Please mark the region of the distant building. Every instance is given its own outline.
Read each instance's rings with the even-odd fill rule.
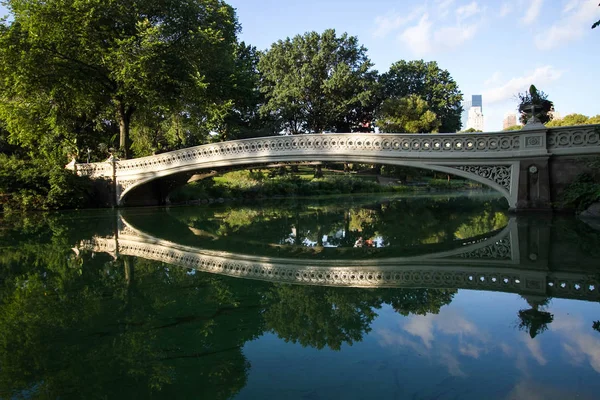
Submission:
[[[472,95],[471,100],[463,102],[463,113],[462,115],[463,129],[468,129],[472,128],[476,130],[483,131],[484,129],[484,118],[483,111],[482,95]]]
[[[506,113],[503,122],[503,129],[507,129],[507,128],[512,126],[517,125],[517,117],[515,113]]]
[[[480,131],[484,131],[484,117],[482,111],[482,107],[476,106],[471,106],[468,112],[467,129],[473,128],[475,130]]]
[[[552,116],[552,120],[561,120],[562,118],[561,114],[559,112],[555,111],[551,111],[547,113]]]

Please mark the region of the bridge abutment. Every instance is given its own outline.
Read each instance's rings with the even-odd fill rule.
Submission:
[[[550,184],[549,157],[539,157],[520,160],[518,168],[517,201],[515,211],[537,210],[544,211],[552,211],[552,206]]]

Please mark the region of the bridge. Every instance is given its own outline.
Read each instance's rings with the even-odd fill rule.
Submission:
[[[311,134],[238,140],[203,145],[147,157],[128,160],[118,160],[112,157],[105,162],[84,164],[73,162],[66,166],[80,175],[103,180],[109,183],[106,188],[113,206],[134,205],[163,205],[169,191],[175,186],[183,184],[194,174],[205,173],[218,168],[254,166],[267,163],[320,161],[325,162],[351,162],[408,166],[442,172],[470,179],[490,187],[502,194],[512,210],[551,209],[565,187],[588,168],[584,159],[600,155],[600,125],[587,125],[546,129],[541,124],[538,128],[509,132],[441,134],[377,134],[359,133],[337,134]]]
[[[136,228],[119,215],[115,235],[108,237],[96,237],[80,243],[79,250],[107,253],[116,258],[123,256],[133,256],[205,272],[240,278],[295,284],[348,287],[374,288],[391,287],[420,288],[452,288],[497,291],[516,293],[526,296],[557,297],[596,301],[600,301],[600,288],[598,271],[583,268],[581,258],[573,263],[549,253],[550,228],[547,223],[534,224],[530,221],[513,216],[506,227],[499,231],[458,243],[454,249],[417,256],[362,260],[326,260],[268,257],[202,249],[196,247],[183,245],[155,237]]]

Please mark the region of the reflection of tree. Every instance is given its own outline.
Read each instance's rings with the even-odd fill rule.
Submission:
[[[466,239],[486,234],[486,233],[500,229],[507,225],[508,221],[508,218],[505,213],[499,212],[493,212],[486,209],[482,214],[471,218],[467,222],[463,224],[456,230],[455,235],[458,239]]]
[[[265,308],[264,316],[266,328],[276,333],[284,340],[320,349],[326,346],[338,351],[343,343],[351,344],[362,340],[363,334],[370,332],[370,324],[377,315],[375,311],[384,304],[390,304],[395,310],[403,315],[415,314],[438,313],[442,305],[450,303],[457,290],[437,289],[378,289],[372,290],[349,288],[332,288],[311,286],[277,285],[269,293],[267,299],[269,306]]]
[[[263,284],[199,274],[190,274],[184,269],[168,267],[155,262],[127,258],[112,261],[106,256],[74,255],[61,234],[52,237],[52,244],[4,247],[0,252],[3,289],[0,293],[0,392],[33,397],[43,394],[47,398],[147,397],[160,390],[164,395],[187,393],[185,397],[230,398],[244,386],[249,365],[241,351],[241,345],[263,332],[259,304]]]
[[[181,211],[177,213],[177,218],[190,227],[204,231],[215,236],[202,242],[202,247],[215,248],[222,245],[223,249],[246,252],[251,248],[253,252],[264,251],[268,255],[274,250],[264,247],[270,245],[294,244],[298,246],[331,246],[341,248],[352,248],[359,237],[366,241],[378,236],[385,247],[414,249],[419,246],[432,244],[452,246],[455,240],[476,236],[501,228],[507,223],[507,217],[497,209],[504,206],[498,202],[473,199],[440,198],[427,199],[405,198],[377,202],[364,200],[362,204],[347,203],[317,204],[308,202],[279,205],[244,206],[226,211],[211,209]],[[139,226],[134,217],[133,224]],[[301,252],[289,249],[283,251]],[[315,248],[312,253],[320,252]],[[143,229],[143,220],[139,227]],[[324,235],[328,241],[323,242]]]
[[[362,335],[370,330],[370,324],[377,314],[372,309],[380,305],[376,296],[369,296],[367,291],[359,291],[349,288],[328,288],[313,286],[276,285],[269,295],[268,299],[269,307],[265,309],[264,317],[267,329],[274,331],[284,340],[320,349],[326,346],[336,350],[340,349],[342,343],[352,343],[362,340]]]
[[[521,310],[517,313],[520,319],[519,330],[527,331],[532,339],[539,334],[547,330],[549,325],[553,320],[553,314],[548,312],[539,310],[539,307],[544,307],[548,304],[549,300],[548,298],[539,298],[532,296],[524,297],[532,308],[525,310]]]
[[[429,313],[438,314],[442,306],[450,303],[457,292],[457,289],[435,289],[420,288],[416,289],[412,289],[394,290],[393,297],[389,300],[389,304],[399,313],[405,316],[410,314],[423,315]]]

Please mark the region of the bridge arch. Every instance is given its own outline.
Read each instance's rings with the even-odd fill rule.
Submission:
[[[501,194],[511,205],[511,175],[513,168],[513,164],[488,166],[468,165],[447,165],[414,161],[394,160],[388,160],[384,163],[375,158],[349,156],[341,158],[322,157],[317,160],[311,160],[311,162],[325,162],[377,164],[396,166],[402,166],[440,172],[468,179],[486,186]],[[163,180],[153,191],[154,195],[165,199],[168,193],[187,182],[190,177],[197,174],[209,176],[215,175],[206,172],[216,170],[218,175],[220,167],[225,171],[245,169],[251,167],[260,167],[265,165],[251,160],[246,160],[226,165],[221,165],[200,169],[192,164],[169,174],[154,174],[142,178],[138,181],[126,187],[120,194],[119,205],[127,204],[128,198],[139,192],[140,196],[148,195],[148,191],[140,191],[145,185],[150,185],[154,182]],[[290,157],[284,162],[307,162],[307,160]]]
[[[263,137],[202,145],[153,156],[121,161],[112,159],[104,163],[82,164],[71,163],[68,167],[76,170],[78,174],[98,178],[109,178],[113,184],[113,205],[122,205],[126,196],[130,196],[135,188],[170,176],[223,167],[255,165],[265,163],[298,161],[351,162],[374,164],[410,166],[448,173],[471,179],[495,189],[507,199],[511,209],[541,208],[546,209],[551,207],[551,181],[556,181],[558,187],[563,187],[578,174],[564,178],[564,166],[573,167],[575,157],[600,154],[600,124],[574,127],[530,129],[510,132],[463,134],[373,134],[365,133],[313,134],[279,137]],[[554,170],[549,162],[554,159],[560,160]]]

